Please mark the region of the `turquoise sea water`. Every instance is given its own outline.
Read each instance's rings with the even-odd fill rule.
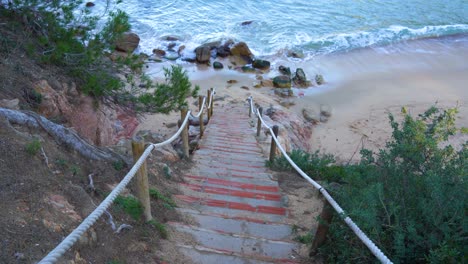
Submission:
[[[265,1],[243,0],[230,1],[226,0],[161,0],[157,1],[141,0],[127,0],[119,6],[130,15],[133,28],[141,37],[141,51],[150,53],[152,49],[161,46],[161,35],[176,35],[182,38],[181,43],[185,44],[189,50],[205,42],[223,39],[230,39],[247,42],[256,55],[268,55],[277,54],[287,49],[302,50],[306,55],[324,54],[350,50],[363,47],[386,45],[412,39],[460,34],[468,34],[468,0],[297,0],[287,0]],[[250,25],[242,26],[243,21],[253,21]]]

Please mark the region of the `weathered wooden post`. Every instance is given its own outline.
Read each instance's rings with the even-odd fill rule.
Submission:
[[[214,108],[213,110],[214,100],[214,88],[210,88],[211,94],[211,98],[210,113],[210,117],[214,116],[213,115],[213,112]]]
[[[207,117],[209,121],[211,118],[211,107],[210,103],[211,99],[211,91],[209,90],[207,90],[207,100],[206,98],[207,102],[206,100],[207,108]]]
[[[333,217],[333,209],[331,205],[324,198],[324,203],[322,211],[319,217],[319,224],[314,237],[309,254],[310,257],[315,256],[318,252],[318,248],[323,245],[327,238],[327,234]]]
[[[272,138],[270,152],[270,159],[269,157],[270,162],[273,162],[275,158],[276,152],[276,147],[277,149],[276,143],[272,134]],[[272,128],[274,135],[274,136],[278,137],[279,131],[279,127],[276,125],[275,124]]]
[[[203,136],[204,128],[204,118],[202,108],[203,110],[203,101],[204,97],[200,95],[199,98],[199,110],[200,114],[199,118],[200,128],[200,138],[204,137]]]
[[[188,158],[189,156],[189,148],[188,129],[188,121],[185,126],[183,128],[181,134],[183,145],[183,153],[185,158]],[[185,106],[184,105],[181,109],[181,125],[183,125],[183,121],[184,121],[186,117],[188,112],[188,108]]]
[[[138,171],[136,176],[136,187],[137,197],[143,207],[144,211],[144,216],[146,221],[149,221],[153,219],[151,213],[150,201],[149,190],[148,178],[146,161],[144,161]],[[134,161],[135,162],[138,160],[145,150],[145,146],[144,141],[140,138],[134,138],[132,142],[132,149]]]
[[[261,119],[263,111],[263,108],[261,107],[259,107],[259,114],[257,124],[257,137],[259,137],[261,132],[261,125],[262,127]]]
[[[252,98],[250,96],[248,100],[249,101],[249,105],[248,109],[249,113],[249,119],[251,117],[252,111],[251,112],[252,107],[251,106],[252,102]]]

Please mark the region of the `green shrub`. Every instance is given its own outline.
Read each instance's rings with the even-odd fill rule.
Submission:
[[[185,105],[187,96],[196,96],[199,89],[198,85],[193,89],[185,71],[181,67],[173,66],[169,69],[165,69],[166,83],[154,84],[148,76],[142,73],[144,59],[138,55],[128,54],[112,61],[108,58],[108,52],[114,50],[116,40],[131,29],[128,14],[116,8],[121,1],[107,0],[105,12],[99,16],[92,15],[90,8],[83,8],[83,1],[68,1],[64,0],[50,1],[28,0],[16,0],[9,3],[0,3],[0,15],[7,17],[13,21],[22,21],[24,32],[29,32],[30,38],[22,47],[29,56],[37,58],[43,63],[57,65],[74,78],[82,92],[100,99],[104,102],[111,102],[121,104],[134,110],[141,111],[168,113]],[[8,48],[10,44],[9,39],[0,37],[0,45]],[[30,104],[39,105],[41,98],[35,98],[33,93]],[[101,17],[108,17],[103,22]]]
[[[162,201],[164,207],[169,208],[167,209],[172,209],[178,206],[176,204],[170,197],[168,197],[162,194],[157,190],[152,188],[150,188],[149,191],[150,197],[154,198],[154,199]]]
[[[30,142],[26,144],[25,149],[27,153],[34,156],[35,155],[41,150],[42,146],[40,140],[36,139],[35,139]]]
[[[124,197],[122,196],[118,196],[115,200],[114,202],[118,207],[131,216],[134,220],[139,220],[143,212],[143,208],[140,202],[135,198],[131,196]]]
[[[169,234],[165,225],[153,219],[153,220],[148,221],[148,225],[149,224],[157,229],[163,239],[167,239],[169,236]]]
[[[329,168],[344,176],[337,177],[341,182],[340,187],[329,190],[346,212],[389,258],[396,263],[461,263],[466,259],[468,230],[467,209],[466,203],[468,195],[467,172],[468,145],[467,141],[458,151],[449,145],[441,144],[457,131],[454,123],[457,109],[443,110],[433,107],[417,117],[412,117],[403,108],[404,120],[400,123],[396,122],[393,115],[389,115],[390,123],[393,130],[391,140],[387,142],[386,147],[374,153],[365,149],[361,151],[362,159],[358,165],[341,166],[330,163],[327,157],[324,162],[325,166],[317,166],[318,162],[304,154],[294,156],[301,162],[313,161],[313,164],[304,164],[311,176],[314,177],[313,171],[322,176],[332,172]],[[351,259],[356,263],[372,263],[377,260],[340,218],[336,215],[330,226],[328,242],[319,250],[329,263],[346,263]],[[335,179],[329,175],[324,177],[329,181]]]

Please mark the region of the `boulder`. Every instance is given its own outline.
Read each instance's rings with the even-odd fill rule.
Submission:
[[[140,41],[140,37],[136,34],[132,32],[126,32],[118,39],[117,40],[115,44],[117,46],[114,48],[118,51],[126,52],[128,53],[132,53],[138,46]]]
[[[185,45],[181,45],[181,47],[180,45],[177,51],[177,52],[180,56],[185,49],[187,47]]]
[[[245,26],[249,25],[253,23],[253,21],[245,21],[241,23],[241,26]]]
[[[302,68],[297,68],[295,75],[292,80],[295,84],[296,85],[300,87],[306,87],[310,86],[310,82],[308,80],[307,82],[306,76]]]
[[[253,68],[255,68],[263,70],[268,70],[270,67],[270,62],[266,60],[254,60],[252,64]]]
[[[234,43],[234,41],[232,40],[228,40],[223,43],[223,44],[218,46],[217,49],[217,56],[225,58],[231,54],[230,52],[231,48],[230,48]]]
[[[221,62],[215,61],[213,64],[213,68],[216,69],[223,69],[224,67],[224,66]]]
[[[302,109],[302,113],[305,120],[310,122],[314,124],[316,124],[320,122],[320,118],[315,111],[314,111],[310,109],[304,109],[306,108]]]
[[[320,85],[324,83],[324,79],[322,75],[318,74],[315,76],[315,80],[318,86],[319,85]]]
[[[165,56],[166,55],[166,51],[165,51],[161,49],[153,49],[153,54],[157,55],[161,57]]]
[[[291,76],[291,71],[289,67],[286,67],[281,65],[280,67],[279,65],[279,72],[284,75]]]
[[[161,37],[162,40],[169,41],[179,41],[180,39],[180,37],[173,35],[169,35]]]
[[[92,2],[88,2],[84,5],[87,7],[93,7],[96,5]]]
[[[196,61],[200,63],[208,63],[211,57],[211,50],[209,46],[200,46],[195,49],[196,57]]]
[[[252,63],[253,59],[253,54],[245,42],[241,42],[234,44],[230,50],[230,53],[231,55],[242,59],[243,63],[246,64]]]
[[[304,55],[302,51],[297,51],[290,50],[287,52],[287,56],[289,57],[296,58],[304,58]]]
[[[255,69],[249,66],[242,66],[241,68],[242,72],[247,73],[255,73],[256,71]]]
[[[274,87],[279,88],[291,88],[291,79],[289,76],[283,75],[278,76],[273,78],[273,83]]]
[[[172,42],[168,44],[167,47],[169,51],[174,51],[174,48],[177,44],[173,42]]]

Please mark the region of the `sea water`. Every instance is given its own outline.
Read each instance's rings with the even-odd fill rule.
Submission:
[[[133,30],[141,36],[140,51],[151,54],[152,49],[161,47],[161,37],[167,35],[178,35],[189,50],[199,45],[210,41],[232,39],[236,41],[245,41],[257,56],[280,54],[288,49],[304,52],[305,59],[320,54],[326,54],[373,46],[380,46],[418,38],[435,37],[468,33],[468,0],[294,0],[257,1],[253,0],[160,0],[156,1],[144,0],[125,0],[119,7],[130,15]],[[241,25],[247,21],[252,21],[247,25]]]

